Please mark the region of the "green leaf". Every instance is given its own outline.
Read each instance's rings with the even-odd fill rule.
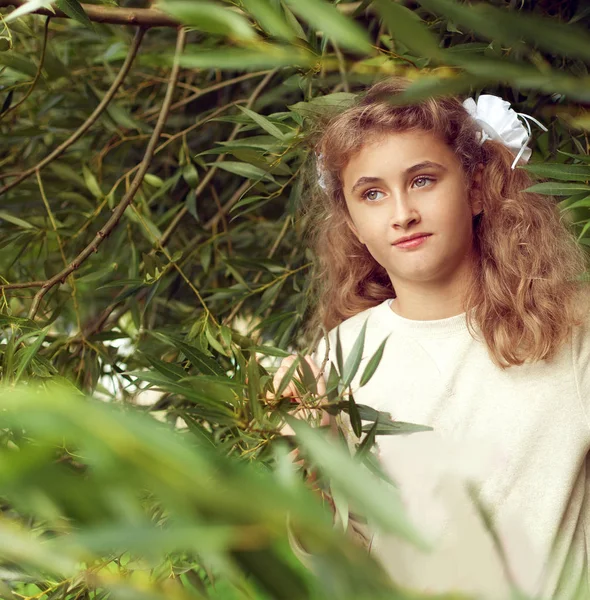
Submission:
[[[323,0],[286,0],[287,4],[295,14],[318,30],[323,32],[327,36],[344,48],[361,53],[372,53],[373,49],[367,32],[351,19],[340,13],[335,6]]]
[[[586,186],[574,183],[560,183],[548,182],[546,183],[539,183],[525,189],[526,192],[532,192],[544,195],[564,196],[568,196],[574,193],[583,192],[590,194],[590,186]]]
[[[586,208],[590,207],[590,195],[569,204],[568,204],[571,200],[570,198],[559,203],[560,210],[564,211],[572,209],[581,208]]]
[[[249,404],[252,416],[256,421],[260,422],[262,418],[262,408],[258,398],[259,394],[260,380],[259,369],[255,354],[252,354],[248,362],[248,396]]]
[[[357,337],[346,359],[342,373],[342,383],[345,388],[349,386],[351,382],[358,370],[362,357],[364,346],[367,323],[365,320],[358,336]]]
[[[37,334],[37,337],[33,343],[20,350],[17,354],[16,359],[16,369],[14,381],[17,382],[20,378],[39,350],[49,330],[50,326],[49,325]],[[32,336],[28,334],[21,339]]]
[[[376,430],[376,435],[392,435],[407,434],[420,432],[433,431],[432,427],[417,424],[398,421],[394,421],[390,419],[383,418],[381,414],[376,422],[378,426]],[[367,424],[363,426],[362,431],[369,431],[372,426]]]
[[[241,48],[225,48],[218,50],[187,49],[178,60],[180,65],[185,68],[193,68],[231,70],[243,70],[247,71],[288,66],[298,66],[303,67],[311,65],[314,61],[313,55],[302,48],[257,44],[259,49]],[[170,55],[167,60],[170,65],[174,61],[174,56]]]
[[[286,357],[291,356],[291,353],[279,348],[273,346],[265,345],[260,346],[250,346],[244,349],[244,351],[256,352],[265,355],[279,357]]]
[[[267,0],[242,0],[242,4],[249,13],[256,19],[263,29],[275,37],[283,39],[287,41],[293,41],[296,37],[295,33],[288,24],[281,12],[276,8],[274,3]]]
[[[361,459],[367,454],[369,453],[375,441],[377,429],[378,429],[379,422],[377,419],[373,424],[369,430],[367,434],[359,446],[356,454],[356,458]]]
[[[292,380],[296,370],[298,367],[301,360],[301,357],[298,355],[293,362],[281,380],[280,384],[276,390],[275,397],[280,398],[282,394]]]
[[[0,53],[0,65],[7,67],[13,70],[27,75],[34,79],[37,71],[36,65],[28,59],[14,52],[6,52],[4,53]],[[5,22],[8,22],[8,18],[5,18]],[[19,8],[24,8],[25,4]]]
[[[442,15],[448,19],[501,44],[508,45],[517,45],[524,40],[552,54],[559,54],[569,57],[578,57],[590,61],[590,37],[584,29],[571,23],[563,23],[554,18],[544,18],[529,12],[510,10],[493,6],[485,2],[470,4],[461,4],[452,0],[418,0],[421,5],[429,10]]]
[[[349,403],[348,410],[351,424],[353,431],[356,436],[360,438],[362,431],[362,423],[361,418],[354,399],[352,393],[349,394],[348,405]]]
[[[535,164],[522,166],[518,167],[528,172],[540,177],[549,178],[565,181],[586,181],[590,180],[590,165],[579,165],[552,163],[544,163],[542,164]]]
[[[375,371],[379,365],[381,361],[383,354],[385,346],[389,336],[382,341],[382,342],[375,353],[373,355],[368,362],[364,370],[360,380],[360,387],[364,386],[372,377]]]
[[[338,388],[340,381],[340,377],[337,370],[334,365],[332,361],[330,361],[330,368],[327,380],[326,389],[328,401],[334,401],[338,396]]]
[[[25,229],[36,229],[35,226],[20,218],[16,217],[5,211],[0,210],[0,220],[4,220],[13,224],[21,227]]]
[[[259,38],[248,22],[243,16],[226,6],[203,0],[186,2],[182,1],[167,0],[158,2],[157,7],[163,11],[173,16],[185,25],[201,31],[230,37],[237,40],[251,41]]]
[[[339,325],[336,329],[336,357],[338,370],[342,379],[343,368],[344,370],[343,353],[342,346],[340,336],[340,330]]]
[[[246,178],[255,180],[266,179],[276,183],[275,179],[270,174],[258,167],[247,163],[228,161],[223,161],[218,163],[208,163],[207,166],[211,166],[215,165],[221,169]]]
[[[101,189],[96,178],[90,169],[86,165],[82,165],[83,174],[86,185],[88,189],[96,199],[103,199],[103,194]]]
[[[93,22],[92,23],[78,0],[55,0],[55,6],[71,18],[88,28],[94,30]]]
[[[300,361],[299,365],[303,383],[309,391],[310,390],[313,394],[318,394],[317,383],[315,376],[307,360],[302,356],[300,356]]]
[[[421,535],[408,520],[399,491],[394,487],[385,483],[366,471],[364,467],[351,457],[343,446],[338,444],[321,429],[311,427],[300,419],[286,416],[287,423],[294,429],[299,444],[315,463],[321,466],[322,471],[354,504],[373,518],[375,522],[385,530],[396,534],[422,548],[429,549],[428,545]]]
[[[410,10],[401,4],[390,0],[375,0],[373,3],[376,7],[382,18],[389,30],[393,39],[400,41],[418,56],[431,57],[437,57],[442,56],[443,52],[436,37],[432,34],[416,13]]]
[[[265,117],[245,107],[238,105],[239,109],[248,116],[254,121],[263,129],[268,133],[274,137],[281,140],[285,140],[285,135],[277,126],[272,123]]]

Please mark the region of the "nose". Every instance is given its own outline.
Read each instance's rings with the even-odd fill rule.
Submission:
[[[391,225],[394,229],[400,228],[404,230],[408,229],[412,225],[420,222],[420,215],[406,193],[402,191],[394,191],[392,194],[392,208],[390,221]]]

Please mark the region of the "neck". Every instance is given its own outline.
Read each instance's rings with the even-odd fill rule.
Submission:
[[[392,283],[397,296],[391,306],[392,310],[402,317],[413,320],[434,320],[447,318],[459,315],[465,312],[464,300],[467,287],[473,274],[472,266],[467,266],[459,273],[455,272],[452,278],[430,282],[417,282],[392,279]]]

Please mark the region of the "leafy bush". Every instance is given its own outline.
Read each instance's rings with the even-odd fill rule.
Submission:
[[[321,0],[162,1],[150,9],[109,2],[80,5],[77,0],[57,0],[55,16],[48,3],[0,0],[4,19],[0,36],[0,65],[2,69],[0,253],[2,280],[2,458],[0,462],[2,598],[341,598],[416,597],[396,589],[376,563],[332,525],[328,494],[338,488],[335,510],[344,515],[350,504],[390,531],[411,535],[401,511],[382,511],[398,497],[379,477],[367,478],[366,467],[383,476],[370,452],[376,436],[407,429],[345,398],[346,386],[332,377],[328,399],[343,428],[348,416],[358,447],[328,441],[319,430],[295,422],[307,465],[296,471],[278,431],[289,405],[286,399],[266,400],[277,360],[297,349],[305,353],[314,342],[301,335],[309,305],[312,258],[301,243],[304,221],[299,212],[308,153],[306,141],[316,115],[338,110],[357,90],[390,73],[412,77],[404,102],[441,94],[485,91],[507,98],[518,110],[543,120],[550,132],[534,136],[535,160],[526,168],[540,179],[535,190],[559,197],[559,206],[585,246],[590,246],[590,167],[586,102],[590,98],[588,12],[582,3],[543,2],[465,4],[451,0],[332,2]],[[308,570],[292,556],[285,526],[288,518],[314,554],[318,569]],[[302,392],[312,407],[320,402],[314,379],[301,363]]]

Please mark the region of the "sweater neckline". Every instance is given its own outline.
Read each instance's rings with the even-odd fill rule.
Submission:
[[[385,301],[377,307],[383,314],[386,320],[398,329],[410,334],[424,336],[428,337],[449,335],[468,331],[466,316],[466,312],[447,318],[432,320],[418,320],[405,318],[394,312],[390,305],[394,300],[393,298]]]

